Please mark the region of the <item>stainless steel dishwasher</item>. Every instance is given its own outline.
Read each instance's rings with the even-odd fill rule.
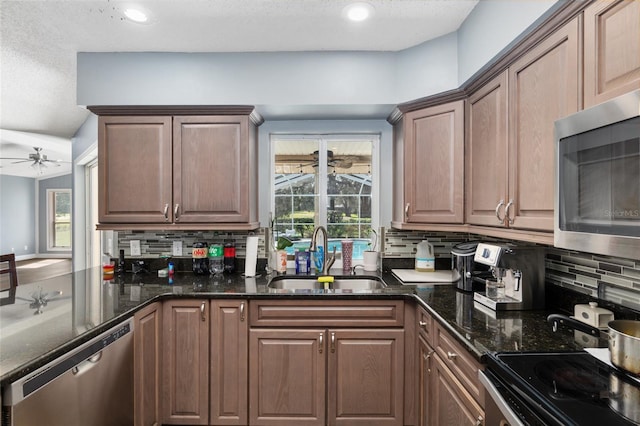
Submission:
[[[76,348],[63,356],[15,382],[5,389],[2,400],[3,406],[2,426],[19,426],[44,425],[59,426],[90,425],[94,426],[129,425],[133,424],[133,320],[127,320]]]

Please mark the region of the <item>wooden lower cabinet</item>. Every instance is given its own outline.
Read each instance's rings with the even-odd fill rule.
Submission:
[[[429,406],[431,412],[430,417],[430,425],[473,425],[478,426],[484,424],[484,410],[465,389],[440,358],[438,355],[431,358],[431,373],[432,377],[430,393],[431,399]]]
[[[319,329],[251,329],[250,334],[250,370],[249,413],[251,425],[392,425],[403,426],[404,348],[404,331],[396,329]]]
[[[161,424],[161,417],[160,405],[161,401],[160,386],[162,329],[162,305],[159,301],[139,310],[134,316],[134,426],[153,426]]]
[[[248,419],[247,399],[248,395],[248,337],[247,302],[243,300],[224,299],[211,301],[211,352],[210,371],[211,375],[210,394],[210,425],[247,425]]]
[[[162,423],[167,424],[194,425],[209,425],[209,315],[208,302],[203,300],[176,299],[164,302],[162,317],[163,322],[162,399]]]
[[[431,424],[429,417],[431,410],[429,409],[431,390],[431,359],[435,351],[433,350],[422,336],[418,336],[418,342],[419,362],[418,387],[419,409],[418,426],[426,426]]]

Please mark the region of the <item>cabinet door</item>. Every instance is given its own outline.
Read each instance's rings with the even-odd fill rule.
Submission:
[[[394,425],[403,426],[404,352],[404,330],[377,330],[329,330],[328,387],[328,398],[327,405],[329,425]]]
[[[484,424],[484,411],[464,388],[462,385],[448,369],[441,360],[439,356],[431,356],[431,370],[432,380],[430,392],[431,398],[429,408],[431,412],[430,421],[430,425],[455,425],[462,426],[466,425],[473,426]]]
[[[433,357],[434,351],[420,335],[418,339],[419,357],[419,370],[418,374],[419,378],[419,386],[418,390],[419,394],[419,415],[418,426],[427,426],[431,424],[429,421],[430,410],[429,406],[430,402],[431,376],[431,358]]]
[[[405,221],[423,223],[462,223],[464,219],[463,210],[464,186],[464,100],[408,113],[404,119],[405,126],[404,133],[404,165]]]
[[[174,424],[207,425],[209,418],[209,325],[207,307],[207,302],[198,300],[172,300],[164,303],[163,308],[163,344],[164,348],[163,361],[163,423]]]
[[[138,426],[161,425],[160,410],[160,388],[162,321],[161,303],[154,303],[138,311],[134,316],[134,424]]]
[[[507,157],[507,73],[506,71],[471,95],[466,106],[467,155],[466,174],[466,221],[471,224],[495,226],[502,226],[504,222],[496,216],[504,217],[504,208],[506,204],[508,174]]]
[[[126,117],[122,116],[100,116],[99,121],[98,146],[99,216],[100,223],[163,223],[171,221],[170,208],[172,201],[172,183],[171,118],[163,116]]]
[[[246,300],[212,300],[211,305],[211,385],[210,402],[211,416],[210,425],[247,425],[248,383],[248,321],[246,317]]]
[[[549,37],[513,64],[509,69],[509,91],[510,95],[509,116],[509,204],[507,214],[513,227],[551,231],[553,227],[554,197],[554,158],[555,152],[554,121],[577,111],[580,106],[580,64],[578,52],[579,26],[576,18]]]
[[[173,179],[174,203],[174,221],[178,223],[205,222],[249,222],[249,210],[249,119],[245,116],[176,116],[174,120],[173,145],[174,172]]]
[[[288,425],[325,425],[326,357],[325,329],[251,329],[249,349],[252,355],[249,364],[249,416],[251,425],[268,425],[275,426]]]
[[[640,88],[640,1],[617,0],[615,1],[598,1],[586,8],[584,14],[584,106],[587,108],[630,91]]]

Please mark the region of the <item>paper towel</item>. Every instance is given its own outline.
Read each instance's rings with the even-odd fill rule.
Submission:
[[[245,272],[245,277],[256,277],[256,269],[258,246],[258,236],[247,236],[246,247]]]

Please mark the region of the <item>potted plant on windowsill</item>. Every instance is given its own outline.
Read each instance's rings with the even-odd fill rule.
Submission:
[[[368,244],[368,249],[363,252],[363,265],[365,271],[377,271],[377,266],[379,254],[377,250],[377,244],[378,236],[376,231],[372,227],[371,232],[371,240]]]

